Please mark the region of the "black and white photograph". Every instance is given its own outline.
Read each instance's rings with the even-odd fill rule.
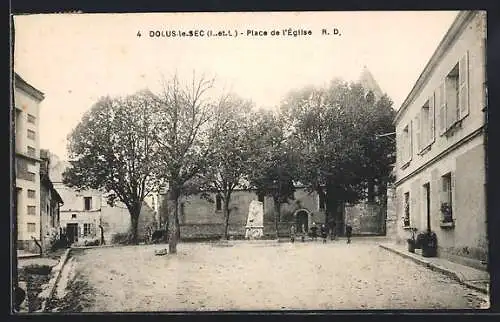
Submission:
[[[15,14],[12,18],[11,123],[11,305],[13,314],[117,313],[130,312],[278,312],[393,310],[481,310],[490,309],[490,272],[487,209],[487,11],[364,11],[80,13]]]

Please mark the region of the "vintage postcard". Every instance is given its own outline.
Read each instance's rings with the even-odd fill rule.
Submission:
[[[12,309],[18,313],[256,311],[467,309],[489,309],[489,276],[486,198],[486,18],[486,11],[328,11],[322,12],[280,12],[69,14],[13,15],[11,140],[12,174]]]

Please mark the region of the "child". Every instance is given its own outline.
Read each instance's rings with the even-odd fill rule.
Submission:
[[[316,241],[317,239],[317,226],[315,222],[313,222],[312,225],[311,229],[311,233],[313,241]]]
[[[352,227],[348,224],[346,224],[346,231],[347,243],[350,244],[351,242],[352,231]]]
[[[328,232],[325,224],[322,224],[320,230],[323,241],[323,243],[326,243],[327,239],[327,234]]]
[[[290,235],[291,243],[294,243],[295,237],[296,229],[294,224],[292,224],[290,228]]]

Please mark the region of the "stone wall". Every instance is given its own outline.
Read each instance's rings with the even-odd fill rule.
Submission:
[[[397,225],[401,222],[398,218],[397,209],[397,199],[396,201],[397,196],[396,191],[394,186],[390,186],[387,190],[387,205],[386,228],[386,235],[391,241],[396,242],[401,242],[401,240],[398,236],[398,229]]]
[[[385,215],[384,217],[385,207],[377,204],[363,203],[357,203],[359,204],[345,206],[345,223],[351,225],[353,229],[352,234],[355,235],[383,235],[385,232]]]

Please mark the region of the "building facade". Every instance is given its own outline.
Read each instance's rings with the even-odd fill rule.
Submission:
[[[50,168],[50,155],[48,150],[41,149],[40,152],[41,159],[42,161],[40,169],[40,180],[41,184],[40,191],[40,223],[42,240],[42,244],[44,251],[49,249],[60,237],[60,208],[64,203],[61,197],[55,188],[50,178],[49,170]]]
[[[115,235],[123,235],[128,233],[131,221],[129,212],[125,205],[118,201],[113,207],[108,204],[105,193],[98,190],[85,190],[79,191],[63,184],[62,175],[65,169],[69,166],[68,162],[60,160],[55,155],[51,155],[51,178],[55,188],[61,196],[64,201],[64,205],[60,208],[60,226],[63,232],[71,242],[75,242],[80,244],[89,241],[100,240],[102,226],[105,243],[110,244],[113,240]],[[145,238],[148,226],[154,226],[155,216],[153,210],[144,202],[139,219],[138,232],[140,240]]]
[[[224,231],[224,215],[222,201],[215,193],[208,193],[208,199],[199,194],[182,197],[179,203],[179,219],[181,238],[216,238],[222,236]],[[317,192],[310,192],[304,188],[297,188],[294,195],[295,200],[282,204],[279,225],[280,235],[287,235],[292,224],[297,224],[300,228],[304,223],[306,230],[314,222],[319,225],[325,222],[325,203],[320,201]],[[275,236],[275,228],[274,205],[272,198],[268,197],[258,197],[255,190],[247,189],[238,189],[233,192],[229,206],[230,212],[228,234],[236,238],[241,238],[245,236],[245,227],[247,223],[247,218],[251,201],[256,200],[263,202],[264,214],[264,235]],[[159,201],[161,205],[160,213],[164,213],[167,194],[159,194]]]
[[[15,73],[14,78],[15,142],[15,167],[16,195],[14,198],[16,215],[18,239],[16,248],[38,253],[40,251],[36,244],[42,240],[40,208],[40,189],[41,185],[40,180],[40,138],[39,134],[40,110],[40,105],[44,98],[44,94]]]
[[[485,50],[486,36],[486,12],[468,11],[460,12],[427,64],[413,88],[399,110],[395,119],[397,146],[396,180],[395,187],[396,212],[400,222],[396,230],[396,240],[401,242],[408,238],[410,228],[414,227],[421,231],[430,229],[438,235],[438,255],[459,262],[474,265],[486,260],[488,245],[486,231],[485,121],[487,104],[486,95],[486,54]]]

